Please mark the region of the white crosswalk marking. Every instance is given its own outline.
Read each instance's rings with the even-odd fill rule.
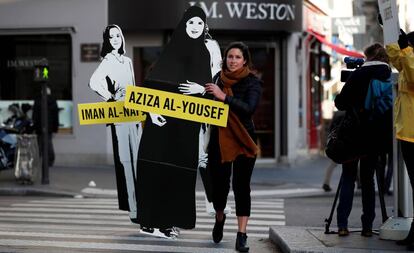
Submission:
[[[11,252],[15,249],[19,249],[19,252],[28,252],[32,250],[48,252],[68,252],[86,251],[101,252],[117,252],[121,251],[150,252],[195,252],[199,253],[234,252],[234,238],[237,231],[237,220],[235,216],[235,204],[231,197],[228,203],[233,213],[227,216],[223,241],[218,245],[212,242],[211,233],[214,223],[214,218],[207,214],[203,197],[197,197],[197,219],[196,228],[192,230],[181,230],[178,240],[168,240],[151,237],[139,233],[139,226],[130,222],[127,212],[118,210],[117,199],[112,198],[98,199],[74,199],[56,198],[38,199],[5,205],[0,203],[0,250],[5,249]],[[272,199],[271,197],[252,201],[252,209],[248,227],[248,236],[254,238],[268,238],[269,226],[278,225],[285,225],[284,204],[284,199]]]

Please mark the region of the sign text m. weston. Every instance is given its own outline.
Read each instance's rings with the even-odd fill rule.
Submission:
[[[290,4],[266,3],[244,2],[224,2],[227,11],[226,14],[231,18],[245,19],[276,20],[295,20],[295,4]],[[208,18],[223,18],[223,13],[218,13],[217,8],[219,1],[213,1],[209,7],[205,1],[199,1],[198,4],[204,11]],[[198,3],[195,1],[190,1],[189,4],[191,5],[195,5]]]
[[[301,30],[302,16],[302,1],[273,1],[269,0],[265,1],[254,0],[244,1],[223,1],[204,0],[200,1],[187,1],[190,6],[197,5],[203,9],[207,16],[209,26],[214,29],[240,29],[273,30],[292,30]]]
[[[147,1],[125,0],[108,0],[108,15],[109,23],[114,23],[120,25],[124,31],[165,30],[175,29],[182,16],[183,12],[190,6],[195,5],[201,7],[207,15],[207,23],[210,29],[214,30],[249,31],[264,31],[275,32],[279,31],[290,32],[302,31],[303,9],[303,0],[155,0]]]

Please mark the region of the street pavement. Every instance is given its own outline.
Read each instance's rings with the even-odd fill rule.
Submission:
[[[230,215],[226,224],[223,242],[215,245],[211,239],[211,231],[215,220],[205,212],[203,187],[199,178],[196,185],[197,207],[197,224],[194,230],[181,230],[181,234],[177,240],[168,240],[149,237],[140,233],[137,225],[130,223],[127,213],[117,210],[114,170],[112,166],[56,166],[50,169],[50,185],[41,185],[38,180],[35,185],[18,185],[14,180],[12,171],[1,171],[0,176],[0,252],[67,252],[234,252],[235,235],[237,228],[234,214]],[[325,168],[330,162],[324,157],[313,157],[290,164],[257,164],[252,177],[252,215],[248,227],[249,243],[252,253],[287,252],[402,252],[404,248],[396,247],[394,242],[379,240],[377,235],[371,238],[363,238],[356,232],[347,238],[339,238],[336,234],[324,235],[323,220],[329,214],[334,192],[325,193],[321,188]],[[361,209],[359,191],[357,191],[352,214],[350,218],[350,227],[357,232],[360,226],[359,217],[360,213],[353,211]],[[340,171],[339,165],[334,172],[331,184],[334,188],[339,181]],[[386,198],[389,215],[392,211],[392,197]],[[380,213],[377,209],[376,227],[380,225]],[[234,201],[231,193],[229,204],[234,210]],[[330,230],[336,230],[334,218]]]

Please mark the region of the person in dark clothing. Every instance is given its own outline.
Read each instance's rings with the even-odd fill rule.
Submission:
[[[259,103],[262,91],[261,86],[261,81],[250,72],[251,60],[248,48],[243,42],[232,42],[225,51],[222,69],[213,79],[214,83],[206,84],[206,91],[211,94],[218,100],[228,104],[230,109],[227,127],[220,127],[212,126],[208,152],[209,163],[211,167],[213,190],[213,205],[216,212],[215,221],[212,236],[215,243],[219,243],[223,236],[223,229],[226,217],[224,212],[230,187],[230,177],[233,172],[232,183],[236,206],[236,214],[238,222],[238,229],[235,247],[239,252],[248,252],[246,229],[251,208],[250,181],[258,150],[252,117]]]
[[[379,136],[377,132],[373,130],[378,127],[370,125],[368,118],[368,112],[364,110],[365,101],[369,85],[372,79],[377,79],[385,82],[390,76],[391,70],[388,64],[388,57],[385,50],[381,44],[376,43],[367,47],[364,52],[367,61],[359,68],[353,72],[345,84],[340,94],[335,97],[335,104],[338,110],[344,110],[348,112],[354,110],[358,115],[361,122],[361,126],[360,130],[367,146],[363,148],[366,155],[359,160],[360,164],[360,174],[362,197],[363,213],[361,217],[362,225],[362,230],[361,235],[367,237],[372,236],[372,226],[375,215],[375,196],[374,175],[380,154],[383,154],[385,149],[393,146],[389,144],[392,139],[392,112],[390,112],[384,117],[384,121],[381,125],[387,126],[389,137]],[[358,160],[342,164],[343,171],[342,174],[342,184],[337,211],[338,235],[345,236],[349,234],[348,227],[348,218],[351,211],[356,177],[358,168]]]
[[[51,95],[51,91],[49,87],[47,87],[47,105],[48,113],[47,111],[48,123],[48,162],[49,166],[53,166],[55,159],[55,154],[52,139],[53,133],[58,133],[59,123],[59,111],[56,99]],[[38,153],[42,154],[43,137],[42,137],[41,108],[41,93],[34,99],[33,114],[33,122],[36,134],[37,134],[39,147],[40,152]]]

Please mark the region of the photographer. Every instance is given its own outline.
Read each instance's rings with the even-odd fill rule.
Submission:
[[[362,197],[363,213],[361,217],[362,225],[362,229],[361,236],[369,237],[372,236],[372,226],[375,215],[375,199],[374,174],[379,155],[385,147],[379,147],[376,139],[386,140],[383,136],[380,137],[373,132],[368,120],[368,112],[364,110],[365,105],[365,101],[370,83],[372,79],[377,79],[385,82],[390,76],[391,70],[388,64],[388,57],[385,50],[381,44],[376,43],[367,47],[364,51],[366,58],[366,62],[360,67],[352,72],[341,91],[335,98],[335,106],[340,110],[349,113],[356,112],[361,123],[360,126],[361,136],[365,139],[361,142],[367,144],[364,148],[364,154],[368,154],[358,160],[345,163],[342,166],[342,185],[339,198],[339,204],[337,210],[338,236],[349,236],[348,225],[348,218],[351,212],[356,178],[358,169],[358,162],[360,162],[360,174]],[[392,135],[392,131],[388,132]],[[383,145],[386,145],[384,140]]]

